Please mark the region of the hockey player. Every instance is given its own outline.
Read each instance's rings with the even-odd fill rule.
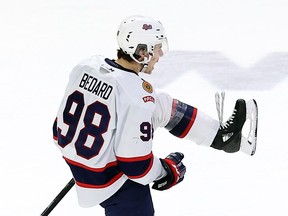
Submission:
[[[141,16],[133,16],[125,19],[118,28],[117,39],[119,47],[116,61],[100,56],[95,56],[82,61],[73,69],[53,127],[54,140],[61,151],[64,159],[69,166],[75,181],[79,204],[83,207],[88,207],[100,204],[105,210],[106,216],[154,216],[154,209],[150,192],[149,184],[153,183],[152,188],[158,190],[166,190],[180,183],[184,178],[186,168],[182,162],[184,155],[179,152],[175,152],[162,159],[155,156],[152,151],[153,132],[159,127],[164,127],[175,136],[190,140],[200,145],[208,146],[228,152],[236,152],[240,150],[243,140],[241,132],[249,111],[246,101],[242,100],[237,100],[233,114],[226,123],[222,124],[192,106],[171,97],[165,93],[158,94],[150,83],[139,77],[139,72],[151,73],[155,64],[168,50],[167,39],[162,24],[152,18]],[[255,103],[249,106],[255,108]]]

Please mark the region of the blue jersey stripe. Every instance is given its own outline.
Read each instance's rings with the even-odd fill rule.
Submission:
[[[102,168],[92,168],[86,167],[86,166],[76,162],[70,160],[66,158],[64,158],[67,163],[69,166],[73,174],[73,176],[76,182],[79,186],[90,188],[103,188],[108,186],[112,184],[124,174],[118,169],[117,162],[113,162],[107,165],[106,167]]]
[[[123,158],[117,157],[119,167],[128,177],[132,179],[135,178],[140,178],[146,175],[150,170],[153,164],[154,155],[151,153],[148,155],[143,157],[133,158]]]
[[[184,114],[184,115],[178,124],[171,130],[169,132],[175,136],[182,138],[185,137],[188,132],[192,126],[194,122],[197,113],[197,109],[189,105],[187,105],[187,108]]]

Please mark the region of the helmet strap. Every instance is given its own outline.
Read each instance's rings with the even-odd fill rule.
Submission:
[[[142,70],[141,68],[140,72],[145,72],[148,65],[149,57],[151,56],[147,57],[144,57],[143,61],[140,61],[135,58],[133,54],[130,54],[130,57],[136,62],[143,65]]]
[[[148,65],[146,62],[144,65],[143,63],[143,66],[140,72],[146,73],[145,72]]]

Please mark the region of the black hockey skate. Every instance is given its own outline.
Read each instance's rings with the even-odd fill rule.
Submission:
[[[228,153],[232,153],[236,152],[240,150],[249,155],[254,155],[256,150],[257,134],[258,114],[258,110],[257,105],[255,100],[251,100],[246,103],[244,99],[238,99],[236,102],[233,113],[228,120],[224,123],[219,122],[221,124],[216,136],[215,137],[211,147],[221,150],[223,150]],[[246,120],[250,120],[250,126],[248,129],[248,136],[244,135],[242,130]]]
[[[233,111],[233,113],[230,117],[226,122],[221,124],[217,134],[211,146],[212,147],[230,153],[236,152],[240,150],[241,140],[242,134],[241,132],[244,124],[246,120],[246,104],[245,100],[239,98],[236,102],[235,107]]]

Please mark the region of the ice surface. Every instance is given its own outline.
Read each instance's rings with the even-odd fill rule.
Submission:
[[[0,156],[0,189],[1,193],[0,215],[11,216],[19,215],[24,216],[39,215],[71,178],[71,174],[52,141],[52,124],[65,88],[70,70],[82,59],[95,54],[101,54],[115,59],[116,42],[115,37],[119,21],[131,14],[143,14],[155,17],[162,21],[167,31],[171,53],[159,61],[152,76],[147,77],[156,87],[187,103],[197,107],[213,117],[217,118],[214,100],[214,91],[226,89],[225,113],[227,118],[231,113],[236,99],[241,98],[247,99],[256,98],[259,108],[258,146],[256,156],[250,157],[242,153],[228,154],[209,148],[200,147],[193,143],[174,138],[164,130],[156,131],[154,142],[154,153],[161,158],[173,151],[182,151],[185,155],[184,163],[187,167],[187,173],[184,181],[173,189],[163,192],[152,191],[157,216],[167,215],[184,216],[223,216],[288,215],[287,201],[288,187],[288,147],[286,138],[287,124],[288,61],[287,0],[249,0],[221,1],[205,0],[160,1],[148,0],[141,3],[130,0],[126,1],[64,0],[10,0],[1,3],[0,12],[0,77],[0,129],[1,133]],[[87,209],[79,208],[75,192],[73,188],[50,215],[104,215],[103,210],[99,206]]]

